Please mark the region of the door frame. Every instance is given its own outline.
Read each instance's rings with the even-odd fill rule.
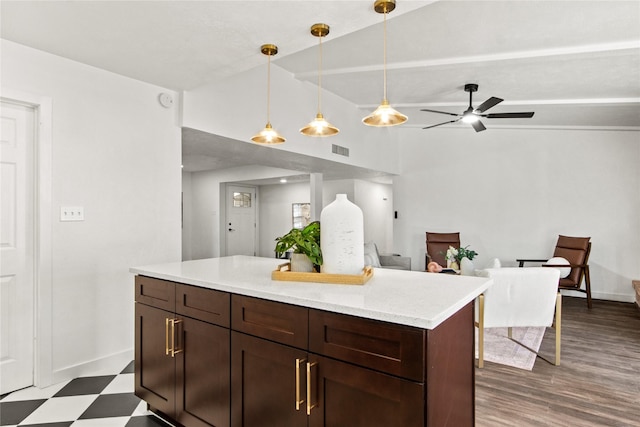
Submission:
[[[227,225],[227,186],[237,186],[251,188],[255,190],[255,233],[255,252],[259,257],[259,247],[260,249],[259,234],[260,225],[259,216],[259,186],[244,184],[241,182],[225,182],[220,184],[219,196],[220,200],[220,204],[219,243],[220,244],[219,251],[221,257],[227,256]]]
[[[36,122],[33,147],[34,163],[33,181],[34,187],[34,288],[34,368],[33,379],[34,385],[41,388],[53,384],[52,345],[52,99],[48,97],[3,87],[0,99],[5,102],[13,103],[28,106],[34,109]]]

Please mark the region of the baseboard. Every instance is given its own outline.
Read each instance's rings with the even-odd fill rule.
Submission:
[[[592,291],[592,299],[597,300],[604,300],[620,302],[635,302],[635,296],[632,294],[605,293],[601,292],[596,292]],[[573,291],[569,290],[562,290],[562,294],[568,296],[575,297],[579,297],[586,298],[586,294],[582,292]]]
[[[54,371],[52,376],[53,384],[73,379],[79,377],[104,375],[116,373],[123,369],[127,364],[133,360],[134,356],[134,349],[129,349],[124,351],[106,356],[101,358],[67,367]]]

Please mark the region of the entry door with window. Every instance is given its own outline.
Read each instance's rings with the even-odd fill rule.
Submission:
[[[35,132],[35,110],[31,107],[2,101],[1,105],[0,140],[0,395],[33,384],[34,354],[34,215],[34,180],[33,155]]]
[[[228,185],[226,193],[226,220],[225,224],[226,242],[226,255],[244,255],[255,256],[256,252],[256,191],[255,187],[238,186]]]

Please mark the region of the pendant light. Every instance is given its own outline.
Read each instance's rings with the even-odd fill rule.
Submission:
[[[280,144],[285,142],[285,138],[276,132],[272,127],[270,121],[270,67],[271,57],[277,54],[278,50],[277,46],[270,44],[265,44],[261,46],[261,53],[268,56],[267,92],[267,122],[265,128],[250,139],[254,142],[264,144]]]
[[[314,137],[322,137],[335,135],[340,131],[338,129],[325,120],[321,112],[321,84],[322,62],[322,38],[329,34],[330,26],[322,23],[318,23],[311,26],[311,34],[319,39],[319,60],[318,83],[318,111],[314,120],[300,130],[303,135]]]
[[[365,125],[380,127],[398,125],[404,123],[408,117],[402,114],[391,107],[387,99],[386,55],[387,48],[386,37],[386,15],[395,9],[395,0],[376,0],[374,4],[374,10],[378,13],[384,14],[384,21],[383,25],[384,31],[384,36],[383,53],[384,57],[383,68],[383,99],[381,104],[376,109],[376,110],[362,120]]]

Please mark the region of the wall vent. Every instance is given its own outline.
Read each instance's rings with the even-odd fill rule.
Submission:
[[[349,149],[346,147],[341,146],[334,144],[332,144],[332,153],[344,156],[349,157]]]

